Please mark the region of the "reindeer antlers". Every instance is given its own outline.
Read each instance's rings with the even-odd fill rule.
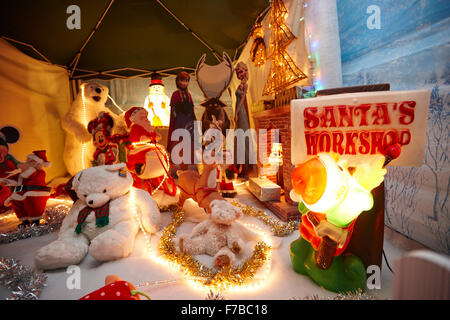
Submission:
[[[206,99],[219,98],[229,85],[232,79],[233,73],[232,60],[226,52],[223,52],[223,61],[219,64],[211,66],[205,63],[206,55],[207,54],[203,54],[200,58],[197,64],[196,71],[196,79],[198,84]]]

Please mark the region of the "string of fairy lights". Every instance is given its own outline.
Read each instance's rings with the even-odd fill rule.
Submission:
[[[291,85],[307,77],[296,65],[293,59],[289,56],[287,48],[296,38],[290,30],[285,22],[289,14],[282,0],[272,0],[272,7],[269,18],[269,27],[272,31],[270,42],[268,47],[269,57],[272,62],[268,77],[263,91],[263,95],[268,95],[279,92]],[[318,51],[319,41],[313,38],[313,29],[312,24],[305,19],[306,14],[305,10],[308,10],[309,6],[308,1],[303,1],[298,5],[302,6],[301,11],[300,23],[304,23],[304,38],[307,54],[308,76],[309,84],[315,86],[315,90],[322,90],[321,77],[321,73],[319,67],[319,56]],[[258,30],[258,25],[255,25],[254,29]]]
[[[173,212],[172,220],[164,229],[158,245],[158,250],[152,249],[150,235],[145,229],[136,207],[136,202],[135,190],[132,190],[130,196],[131,205],[134,210],[136,219],[145,239],[147,254],[151,260],[158,263],[175,272],[180,272],[184,275],[183,280],[188,282],[191,287],[200,290],[217,290],[221,292],[228,291],[248,291],[255,290],[263,286],[267,281],[271,273],[272,243],[269,234],[255,224],[244,223],[244,226],[257,233],[260,239],[256,244],[253,250],[252,255],[239,265],[218,270],[202,264],[191,255],[179,252],[176,248],[174,241],[178,227],[184,222],[184,211],[176,205],[165,206],[160,208],[160,212]],[[258,219],[272,228],[276,235],[285,236],[294,231],[299,226],[292,223],[284,224],[273,219],[261,210],[256,210],[249,206],[245,206],[236,202],[232,204],[243,209],[244,214]],[[145,283],[139,286],[166,284],[175,284],[179,279],[173,280],[164,280]]]
[[[257,242],[250,257],[237,266],[219,269],[209,267],[201,263],[191,255],[179,252],[174,243],[177,230],[184,220],[184,211],[176,206],[166,206],[160,211],[172,211],[172,220],[164,229],[156,252],[151,245],[151,236],[145,229],[136,204],[136,189],[130,188],[130,205],[135,213],[136,220],[144,236],[146,247],[146,254],[151,260],[167,267],[171,270],[180,272],[184,275],[183,280],[188,282],[190,286],[201,290],[238,291],[246,291],[258,289],[266,283],[270,275],[272,254],[272,243],[268,233],[255,224],[244,223],[244,225],[258,234],[261,240]],[[288,13],[281,0],[271,2],[278,5],[278,13],[273,12],[269,28],[273,27],[274,37],[269,47],[276,55],[272,58],[278,68],[283,67],[288,68],[292,77],[288,79],[278,79],[275,70],[272,75],[274,83],[267,88],[267,90],[279,90],[281,80],[290,82],[298,81],[306,77],[295,65],[285,49],[295,38],[284,23]],[[233,205],[240,207],[245,215],[256,218],[271,228],[272,232],[278,236],[287,236],[298,228],[298,222],[291,222],[284,224],[266,214],[263,210],[257,210],[234,201]],[[315,78],[320,76],[316,68],[317,57],[313,55],[317,46],[317,41],[311,43],[311,27],[306,29],[306,40],[309,52],[308,57],[309,64],[313,71],[312,76]],[[156,150],[160,153],[167,165],[170,158],[163,146],[149,141],[142,141],[131,144],[136,147],[147,146]],[[81,85],[82,113],[81,118],[84,128],[88,124],[85,91],[85,82]],[[177,283],[180,279],[162,280],[143,283],[139,286],[170,284]],[[83,168],[87,167],[86,161],[87,143],[81,143],[81,161]],[[156,189],[152,190],[151,195],[158,191],[168,178],[167,170]],[[65,199],[56,205],[68,210],[70,205]],[[10,219],[15,213],[11,213],[0,217],[0,222]],[[317,80],[313,82],[317,86],[321,83]],[[308,7],[307,3],[303,2],[304,9]],[[58,203],[58,198],[52,200]],[[304,21],[304,17],[300,17],[301,21]]]
[[[151,191],[151,195],[154,195],[155,192],[159,190],[164,183],[169,178],[168,171],[168,166],[170,159],[169,155],[163,146],[159,144],[151,142],[151,140],[144,140],[146,141],[142,141],[131,143],[135,147],[145,146],[159,151],[154,151],[156,152],[160,152],[162,155],[164,159],[163,159],[165,163],[163,163],[159,157],[158,153],[156,153],[161,163],[161,165],[164,168],[165,172],[161,181],[157,187]]]
[[[189,254],[177,252],[173,241],[178,227],[184,221],[184,212],[176,206],[161,208],[161,211],[172,211],[173,215],[172,222],[164,228],[159,244],[159,251],[153,250],[151,246],[150,237],[143,225],[140,217],[136,211],[136,217],[140,229],[144,235],[147,247],[147,255],[153,261],[165,266],[170,270],[183,273],[184,277],[183,279],[188,282],[190,287],[200,290],[209,290],[212,288],[222,291],[239,291],[252,290],[261,287],[269,276],[271,268],[271,254],[272,252],[270,238],[258,227],[254,225],[248,225],[246,226],[258,231],[264,241],[258,242],[254,249],[252,256],[246,260],[243,264],[237,267],[226,268],[219,270],[214,269],[202,264]],[[262,278],[254,282],[250,282],[258,271],[262,272]]]
[[[300,19],[300,22],[305,22],[305,40],[308,53],[307,57],[308,61],[308,66],[310,78],[312,79],[311,82],[315,86],[315,90],[319,90],[322,89],[322,85],[320,81],[321,76],[319,67],[318,62],[319,62],[319,58],[317,49],[319,45],[318,39],[312,42],[312,28],[310,23],[305,20],[305,10],[308,10],[309,6],[308,2],[304,1],[302,2],[303,9],[303,15]]]
[[[82,83],[80,87],[81,88],[82,108],[82,119],[84,127],[87,128],[88,123],[87,114],[86,104],[85,89],[85,83]],[[81,148],[81,157],[82,167],[84,170],[87,166],[86,165],[86,157],[85,157],[87,149],[87,143],[82,143]]]

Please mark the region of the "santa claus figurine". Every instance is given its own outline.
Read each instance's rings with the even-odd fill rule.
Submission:
[[[31,224],[38,225],[43,214],[50,195],[51,188],[46,186],[45,178],[46,174],[42,167],[48,167],[50,164],[47,159],[45,150],[38,150],[27,156],[26,162],[17,165],[21,172],[14,175],[6,179],[1,179],[1,183],[10,186],[12,193],[9,198],[5,201],[5,205],[11,205],[18,219],[22,221],[22,227]]]
[[[144,172],[146,161],[146,153],[150,151],[153,147],[148,144],[153,144],[160,140],[161,136],[155,131],[148,118],[148,114],[147,110],[141,107],[133,107],[125,113],[125,121],[128,128],[130,128],[129,138],[130,144],[127,146],[129,150],[127,158],[127,168],[138,175]]]
[[[236,190],[234,186],[234,181],[237,179],[238,173],[237,167],[232,164],[230,165],[225,165],[225,168],[222,169],[221,176],[221,180],[219,185],[221,193],[223,197],[233,197],[237,194]]]

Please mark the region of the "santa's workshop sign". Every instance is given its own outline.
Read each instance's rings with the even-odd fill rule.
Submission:
[[[397,143],[401,145],[402,149],[401,156],[391,164],[398,166],[420,166],[423,162],[430,92],[426,90],[414,90],[416,91],[378,92],[370,92],[332,95],[318,98],[291,100],[292,156],[292,164],[299,164],[309,156],[323,152],[332,152],[356,162],[371,155],[382,153],[387,146]]]

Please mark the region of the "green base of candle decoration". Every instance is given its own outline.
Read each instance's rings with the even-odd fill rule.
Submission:
[[[356,292],[360,290],[364,291],[366,286],[366,272],[364,264],[357,256],[350,254],[343,254],[334,258],[329,269],[321,269],[316,265],[315,256],[316,252],[309,242],[300,237],[291,243],[290,248],[290,254],[293,267],[296,272],[310,277],[318,285],[328,290],[341,293],[352,292]]]

